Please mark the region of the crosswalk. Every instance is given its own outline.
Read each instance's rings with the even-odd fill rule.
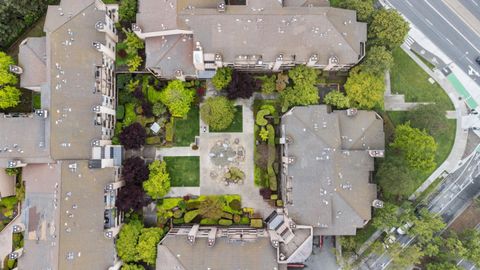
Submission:
[[[408,36],[407,37],[404,42],[405,45],[409,47],[411,47],[415,42],[415,41],[412,37]]]

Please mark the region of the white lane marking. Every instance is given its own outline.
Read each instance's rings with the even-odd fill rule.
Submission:
[[[425,0],[425,3],[430,6],[433,10],[455,30],[461,36],[478,52],[480,53],[480,49],[479,49],[471,42],[449,21],[427,0]]]
[[[466,58],[467,61],[473,64],[474,64],[472,60],[468,58]]]
[[[475,2],[475,0],[470,0],[472,1],[474,5],[479,6],[478,3]]]
[[[433,23],[429,20],[425,18],[425,21],[432,26],[433,26]]]
[[[452,45],[454,45],[450,39],[446,38],[445,39]]]
[[[411,6],[412,7],[414,6],[409,2],[411,1],[405,0],[407,4]]]

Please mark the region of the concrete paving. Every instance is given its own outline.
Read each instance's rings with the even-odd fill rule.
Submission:
[[[157,159],[161,157],[178,156],[198,156],[200,155],[200,151],[196,150],[194,150],[190,147],[171,147],[169,148],[157,148],[156,153],[156,155]]]
[[[202,132],[200,135],[200,142],[199,146],[200,152],[200,194],[239,194],[242,198],[242,205],[246,207],[250,207],[254,208],[256,212],[264,218],[268,216],[274,208],[266,202],[263,199],[259,194],[259,188],[254,185],[254,133],[254,121],[253,112],[251,108],[254,99],[248,100],[237,100],[236,105],[242,105],[243,109],[243,133],[214,133]],[[240,162],[236,165],[245,173],[245,179],[243,184],[231,184],[227,186],[222,182],[217,179],[212,178],[211,173],[217,166],[213,164],[209,156],[210,150],[217,142],[227,139],[231,142],[238,138],[239,144],[244,147],[245,157],[244,161]]]
[[[314,247],[311,256],[306,260],[305,265],[308,269],[340,270],[342,268],[337,264],[336,257],[334,251],[335,247],[334,246],[334,238],[330,236],[325,236],[323,242],[323,247]]]
[[[20,223],[21,219],[20,215],[17,215],[0,233],[0,266],[3,265],[4,261],[3,261],[9,253],[13,252],[12,248],[13,240],[12,236],[13,232],[13,226]]]

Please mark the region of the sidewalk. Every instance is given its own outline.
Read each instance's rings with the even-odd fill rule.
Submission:
[[[462,117],[467,115],[467,109],[463,102],[459,102],[459,95],[448,79],[444,77],[442,73],[438,71],[433,72],[406,46],[402,45],[402,49],[426,72],[437,82],[448,95],[454,105],[457,117],[456,126],[456,132],[455,141],[451,151],[448,157],[427,179],[410,197],[409,199],[414,199],[419,194],[425,190],[428,186],[445,172],[449,172],[453,170],[457,167],[459,161],[461,160],[466,147],[468,132],[465,132],[462,127]]]
[[[200,152],[198,150],[194,150],[193,151],[191,147],[172,147],[168,148],[164,147],[166,148],[157,148],[156,153],[156,157],[161,156],[163,157],[168,156],[166,157],[173,156],[199,156]]]

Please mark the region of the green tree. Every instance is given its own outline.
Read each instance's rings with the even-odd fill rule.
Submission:
[[[166,113],[167,110],[164,104],[159,102],[153,105],[152,111],[155,116],[158,117]]]
[[[19,89],[13,86],[8,85],[0,89],[0,109],[4,109],[8,108],[13,107],[19,104],[20,100],[21,93]]]
[[[356,10],[357,12],[357,20],[363,22],[369,22],[374,11],[373,1],[369,0],[344,0],[339,3],[339,7],[347,9]]]
[[[472,262],[476,264],[476,266],[480,266],[480,232],[477,230],[473,229],[469,229],[462,232],[459,236],[460,240],[462,241],[463,245],[468,251],[465,255],[464,257]]]
[[[404,41],[407,34],[409,30],[409,25],[396,10],[392,9],[386,10],[381,8],[381,10],[374,12],[372,22],[368,28],[368,38],[372,39],[373,44],[387,47],[389,49],[393,49],[400,46]]]
[[[398,213],[399,209],[396,205],[389,203],[385,203],[383,208],[377,209],[375,210],[375,214],[373,219],[372,220],[372,225],[378,229],[385,230],[389,230],[390,228],[397,227],[401,225],[398,221]]]
[[[121,270],[145,270],[145,269],[142,265],[132,264],[126,264],[122,265],[122,266]]]
[[[376,75],[380,77],[383,76],[384,72],[392,67],[394,62],[394,59],[391,52],[387,50],[384,46],[372,46],[368,51],[366,56],[360,67],[362,71]]]
[[[295,85],[292,87],[288,87],[280,93],[280,100],[282,107],[283,112],[287,111],[290,107],[297,106],[304,106],[308,105],[317,104],[319,100],[318,90],[315,86],[311,85]]]
[[[272,75],[268,76],[269,75],[265,75],[257,77],[262,83],[261,91],[265,94],[270,94],[276,91],[276,83],[277,79],[276,75]]]
[[[227,129],[232,123],[235,115],[236,110],[234,104],[225,97],[221,96],[208,98],[203,104],[200,109],[200,115],[202,120],[212,128],[212,130],[216,130],[219,131]]]
[[[412,236],[416,236],[419,243],[426,243],[430,242],[434,239],[434,235],[442,230],[447,225],[443,221],[440,216],[435,216],[426,209],[422,209],[420,212],[420,216],[413,221],[413,225],[407,233]]]
[[[316,83],[318,76],[318,70],[315,69],[304,65],[298,65],[288,71],[288,75],[291,80],[292,80],[294,85],[305,84],[309,85],[313,85]]]
[[[436,167],[435,158],[435,154],[437,149],[437,145],[433,137],[429,135],[423,130],[411,127],[409,122],[397,126],[395,132],[395,137],[393,143],[389,144],[394,148],[400,150],[404,154],[407,164],[412,168],[419,169],[425,171],[430,171]]]
[[[409,266],[414,265],[420,263],[421,259],[424,255],[424,254],[421,249],[418,245],[412,245],[414,246],[409,246],[402,250],[398,255],[399,256],[392,257],[392,269],[405,269]]]
[[[145,191],[148,195],[154,199],[159,199],[166,195],[170,189],[170,176],[166,168],[167,164],[163,161],[156,160],[150,164],[149,167],[150,172],[148,180],[143,182],[143,187]]]
[[[451,262],[434,262],[432,263],[428,263],[426,266],[426,270],[462,270],[463,268],[456,265],[455,263]]]
[[[409,119],[411,126],[417,128],[421,129],[425,129],[430,135],[437,134],[445,132],[448,127],[447,124],[447,120],[445,116],[446,112],[440,106],[433,104],[427,105],[421,105],[417,107],[413,110],[407,113],[407,118]]]
[[[137,0],[121,0],[118,12],[120,20],[124,22],[134,22],[136,18],[137,8]]]
[[[350,107],[350,102],[349,98],[345,96],[342,92],[336,90],[328,93],[324,98],[324,100],[325,104],[326,104],[334,106],[339,109],[344,109]]]
[[[125,43],[127,47],[125,51],[126,51],[129,56],[132,56],[137,55],[138,50],[144,48],[144,41],[138,37],[135,33],[130,30],[126,31],[128,30],[123,29],[124,34],[125,32],[126,38],[124,42]]]
[[[209,196],[204,200],[200,202],[199,209],[199,213],[203,218],[207,218],[217,220],[221,218],[223,214],[223,210],[224,202],[217,197],[211,196]]]
[[[356,106],[361,109],[372,109],[376,107],[383,107],[383,99],[384,95],[385,87],[383,76],[376,76],[372,74],[360,71],[357,69],[352,69],[348,78],[344,86],[346,91],[347,96],[351,102],[351,106]]]
[[[143,61],[142,57],[141,57],[138,55],[134,55],[127,60],[127,64],[129,72],[133,72],[138,70],[138,69],[141,65]]]
[[[116,248],[118,255],[124,263],[138,261],[138,252],[136,248],[141,231],[143,227],[142,223],[138,220],[133,220],[128,223],[123,225],[121,229],[117,240],[116,241]]]
[[[157,254],[157,246],[163,235],[163,229],[156,227],[151,228],[142,228],[140,236],[136,248],[138,255],[138,259],[150,265],[154,265],[156,260]]]
[[[12,84],[16,84],[18,81],[16,75],[10,72],[9,70],[9,66],[14,64],[12,57],[11,57],[5,53],[0,51],[0,89],[2,85]]]
[[[166,105],[172,115],[172,116],[181,118],[185,117],[188,113],[190,109],[192,103],[195,97],[195,93],[192,89],[186,88],[183,82],[178,80],[174,80],[169,82],[166,88],[162,90],[160,97],[160,101]]]
[[[231,68],[227,67],[221,67],[223,68],[218,68],[215,74],[212,79],[212,83],[217,90],[221,90],[226,88],[228,86],[232,79],[232,75],[233,71]]]
[[[377,172],[376,178],[378,179],[378,182],[383,192],[385,197],[391,198],[397,196],[408,196],[415,190],[416,186],[414,172],[410,169],[409,169],[401,158],[396,157],[385,160],[380,166]]]

